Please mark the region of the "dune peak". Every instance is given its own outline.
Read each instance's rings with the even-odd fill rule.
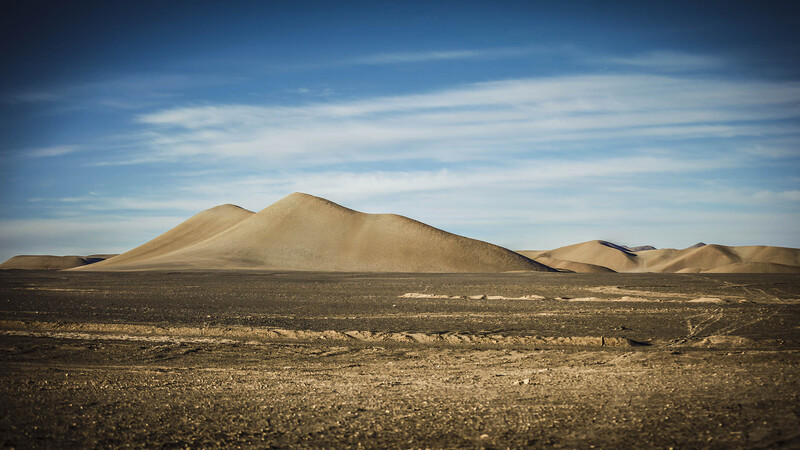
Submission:
[[[210,209],[215,210],[213,209],[218,209],[222,210],[223,209],[235,210],[239,210],[250,211],[238,205],[237,205],[229,203],[225,203],[225,204],[218,205]]]

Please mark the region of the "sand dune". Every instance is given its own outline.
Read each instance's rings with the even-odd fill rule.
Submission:
[[[0,264],[0,269],[15,269],[38,270],[60,270],[74,268],[91,264],[94,260],[79,256],[64,256],[42,255],[17,255]]]
[[[800,273],[800,249],[763,246],[750,246],[734,247],[714,244],[708,245],[700,243],[684,249],[647,249],[636,252],[629,248],[604,241],[591,241],[546,251],[520,251],[520,253],[552,267],[580,272],[595,273],[602,272],[597,268],[605,268],[620,272],[700,273]]]
[[[800,273],[800,267],[788,265],[772,263],[752,262],[740,262],[710,269],[703,271],[706,273]]]
[[[660,265],[652,266],[648,266],[648,271],[661,272],[675,272],[687,268],[697,268],[703,271],[740,262],[742,262],[742,258],[736,254],[732,248],[714,244],[686,250],[677,253],[669,260]]]
[[[598,265],[572,261],[563,260],[547,256],[542,256],[542,254],[547,252],[533,251],[519,251],[519,253],[547,266],[565,271],[580,273],[614,273],[615,271],[606,267]]]
[[[684,252],[691,250],[689,249],[681,250],[669,248],[664,248],[643,252],[639,252],[636,254],[640,264],[652,271],[650,268],[666,265],[672,260],[680,255]]]
[[[93,265],[93,269],[114,266],[127,263],[135,263],[140,264],[144,261],[185,248],[206,240],[226,230],[253,215],[253,212],[231,204],[225,204],[200,212],[182,223],[154,239],[127,252]]]
[[[619,272],[635,271],[639,264],[636,254],[620,246],[605,241],[595,240],[537,253],[530,253],[537,261],[553,259],[597,266]],[[597,270],[590,267],[585,267],[591,271]]]
[[[290,270],[416,272],[496,272],[520,270],[549,271],[553,269],[504,248],[449,233],[402,216],[390,214],[367,214],[354,211],[324,199],[296,192],[255,214],[227,205],[202,212],[175,228],[136,249],[100,263],[80,268],[86,270],[201,269],[267,269]]]
[[[765,263],[770,263],[793,266],[800,266],[800,251],[797,249],[781,247],[757,246],[744,246],[742,247],[735,247],[736,251],[744,261],[748,262]]]

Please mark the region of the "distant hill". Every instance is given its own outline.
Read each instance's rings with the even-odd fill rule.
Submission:
[[[5,269],[45,270],[61,270],[84,266],[98,262],[114,255],[68,256],[38,255],[17,255],[0,264],[0,270]]]
[[[521,254],[553,267],[575,271],[597,273],[603,269],[619,272],[707,273],[800,273],[800,249],[763,246],[750,246],[734,247],[712,244],[699,243],[685,249],[657,249],[651,246],[644,246],[631,248],[605,241],[590,241],[546,251],[520,251]]]

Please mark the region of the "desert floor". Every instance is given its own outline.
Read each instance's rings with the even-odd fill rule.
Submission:
[[[0,445],[19,447],[108,446],[441,447],[800,447],[800,275],[569,274],[533,273],[482,275],[358,274],[250,272],[107,273],[0,271]],[[503,298],[397,298],[407,293],[455,296],[495,296]]]

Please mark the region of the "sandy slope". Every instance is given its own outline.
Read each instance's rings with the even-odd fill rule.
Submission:
[[[741,262],[743,261],[732,248],[719,245],[708,245],[701,247],[677,252],[672,258],[659,265],[647,266],[649,271],[666,272],[676,272],[683,269],[694,268],[704,271],[719,267]]]
[[[602,269],[591,268],[590,266],[596,266],[618,272],[622,272],[635,271],[639,264],[636,254],[618,246],[616,246],[605,241],[590,241],[563,247],[548,251],[542,252],[535,256],[536,260],[545,259],[554,259],[562,261],[567,261],[589,265],[586,270],[590,272],[602,271]]]
[[[138,248],[102,263],[81,268],[81,270],[197,269],[268,269],[291,270],[414,272],[496,272],[518,270],[548,271],[552,269],[509,250],[487,243],[452,234],[402,216],[390,214],[364,214],[311,195],[295,193],[254,214],[226,205],[206,211]]]
[[[541,254],[547,252],[533,251],[519,251],[519,253],[537,261],[550,267],[580,273],[614,273],[615,271],[607,267],[597,265],[559,259],[548,256],[544,256]]]
[[[684,249],[657,249],[634,252],[627,248],[603,241],[590,241],[546,251],[520,251],[525,255],[550,266],[579,272],[598,273],[601,267],[620,272],[699,273],[800,273],[800,249],[763,246],[750,246],[734,247],[714,244],[710,245],[694,246]]]
[[[152,258],[161,256],[198,243],[210,238],[246,219],[253,215],[253,212],[234,205],[225,204],[200,212],[182,223],[150,241],[125,253],[93,265],[93,269],[117,266],[128,263],[140,263]]]
[[[706,270],[703,272],[708,273],[800,273],[800,267],[774,263],[750,262],[739,262]]]

